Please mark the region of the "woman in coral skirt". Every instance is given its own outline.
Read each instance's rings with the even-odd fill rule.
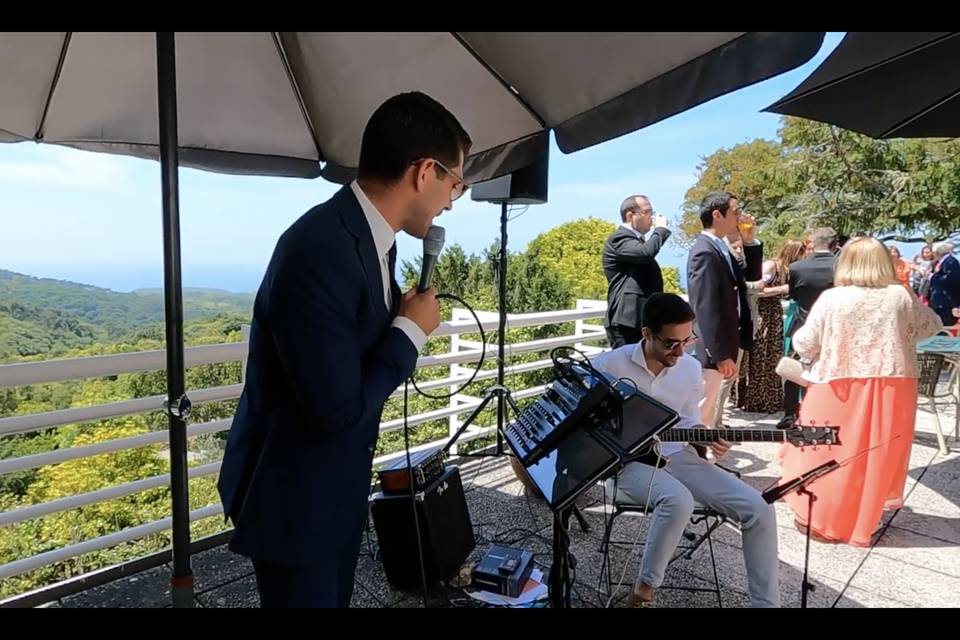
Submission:
[[[780,452],[781,473],[784,479],[791,479],[831,459],[849,463],[812,483],[809,488],[816,497],[811,524],[807,522],[807,496],[792,494],[785,498],[802,529],[809,524],[816,538],[868,547],[885,509],[901,507],[915,425],[918,389],[917,341],[935,335],[942,325],[936,313],[919,303],[914,293],[899,283],[889,253],[877,239],[862,237],[846,243],[835,265],[835,287],[823,293],[813,307],[805,325],[793,337],[795,348],[804,360],[812,363],[805,377],[811,381],[800,409],[800,423],[822,425],[829,423],[839,427],[840,445],[819,448],[785,446]]]

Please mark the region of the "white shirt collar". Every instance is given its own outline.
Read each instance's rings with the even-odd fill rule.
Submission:
[[[649,368],[646,359],[644,351],[644,346],[646,342],[646,338],[642,338],[637,344],[631,355],[631,361],[638,365],[652,377],[656,377]],[[670,367],[664,367],[661,373],[665,372]]]
[[[622,227],[630,231],[639,239],[644,239],[644,234],[642,234],[630,225],[626,223],[621,223]]]
[[[350,187],[359,202],[371,231],[378,257],[386,256],[395,242],[395,233],[379,211],[362,190],[356,180],[350,182]]]
[[[700,235],[703,235],[716,244],[722,245],[726,248],[726,244],[724,240],[716,235],[706,230],[702,230]]]

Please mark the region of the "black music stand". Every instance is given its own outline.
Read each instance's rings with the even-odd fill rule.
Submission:
[[[809,582],[808,573],[811,537],[812,513],[813,505],[817,497],[806,489],[808,485],[817,479],[828,474],[841,466],[837,461],[833,459],[787,482],[772,488],[762,494],[765,501],[771,504],[795,490],[800,495],[806,495],[808,500],[808,514],[806,532],[806,542],[803,579],[801,590],[801,608],[807,608],[807,598],[808,592],[814,590],[814,586]]]
[[[549,600],[552,608],[571,608],[571,587],[569,571],[570,560],[569,543],[567,534],[569,518],[572,511],[582,518],[575,506],[554,513],[553,532],[553,556],[548,584]]]

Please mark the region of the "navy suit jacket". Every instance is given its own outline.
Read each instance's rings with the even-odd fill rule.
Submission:
[[[960,262],[954,255],[948,255],[941,259],[939,270],[931,275],[930,296],[930,306],[939,315],[944,326],[952,326],[960,321],[952,315],[952,309],[960,306]]]
[[[373,458],[383,405],[391,393],[414,371],[418,352],[402,329],[391,327],[399,291],[393,282],[394,310],[385,306],[379,260],[368,223],[354,193],[346,186],[328,201],[309,210],[280,237],[255,300],[245,384],[228,437],[218,485],[225,513],[236,525],[230,549],[254,559],[286,565],[309,565],[314,554],[344,546],[361,534],[366,521]]]
[[[716,368],[716,364],[726,359],[737,360],[739,349],[750,349],[753,341],[753,326],[747,296],[746,280],[761,280],[762,266],[762,245],[745,245],[746,272],[734,258],[732,274],[725,256],[717,246],[701,234],[697,238],[688,256],[687,269],[687,279],[690,303],[696,316],[695,331],[700,339],[696,344],[696,355],[705,368]]]

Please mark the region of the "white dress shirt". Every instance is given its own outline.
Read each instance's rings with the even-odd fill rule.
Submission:
[[[702,428],[699,405],[704,396],[705,388],[701,365],[697,359],[685,353],[673,367],[666,367],[655,376],[648,367],[643,350],[646,339],[637,344],[627,345],[591,358],[591,363],[599,370],[619,378],[624,377],[634,382],[639,390],[666,405],[678,413],[679,421],[674,428]],[[682,450],[687,443],[662,443],[661,454],[667,457]]]
[[[359,186],[355,179],[350,186],[362,209],[372,234],[377,254],[379,259],[385,306],[389,312],[392,306],[391,281],[393,276],[389,272],[389,253],[395,242],[395,232],[390,226]],[[426,335],[418,325],[410,319],[403,316],[396,316],[393,321],[391,326],[401,329],[408,337],[415,347],[419,354],[426,339]]]
[[[717,236],[705,230],[700,233],[708,238],[707,239],[715,245],[727,259],[727,264],[731,274],[735,276],[735,270],[733,264],[734,259],[730,250],[725,241]]]
[[[621,223],[621,226],[631,231],[640,241],[645,242],[645,235],[641,233],[634,228],[630,225],[626,223]]]

